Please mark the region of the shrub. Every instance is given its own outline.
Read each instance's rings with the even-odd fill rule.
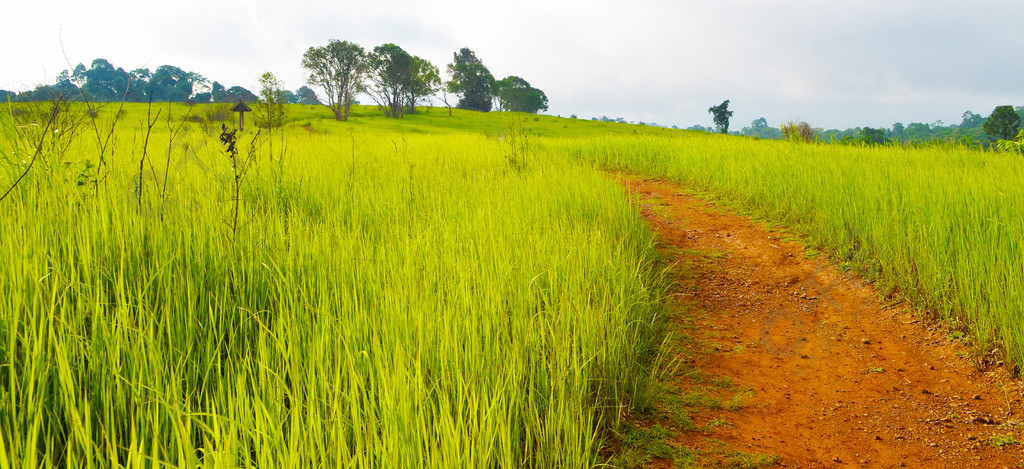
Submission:
[[[813,128],[807,123],[802,121],[800,122],[790,121],[782,124],[781,128],[785,138],[791,141],[796,141],[808,143],[816,140],[816,134]]]
[[[231,108],[229,104],[225,103],[219,103],[217,104],[213,104],[206,106],[203,112],[203,117],[210,122],[226,122],[231,116]]]
[[[1020,130],[1014,138],[1010,140],[999,140],[997,143],[997,147],[1002,150],[1019,154],[1024,155],[1024,130]]]

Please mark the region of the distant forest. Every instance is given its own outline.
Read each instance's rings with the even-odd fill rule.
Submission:
[[[986,133],[984,126],[991,116],[985,116],[969,111],[962,113],[962,121],[958,124],[946,124],[941,120],[930,123],[912,123],[905,125],[899,122],[895,123],[889,128],[853,127],[845,130],[813,128],[813,134],[816,141],[827,143],[852,144],[888,144],[892,143],[913,144],[948,144],[987,147],[999,139],[1009,139],[1020,127],[1020,122],[1024,122],[1024,106],[1011,107],[1020,120],[1009,135],[992,136]],[[764,139],[786,139],[781,126],[769,125],[766,119],[762,117],[753,121],[747,126],[738,131],[729,131],[729,135],[752,137]],[[638,122],[631,122],[621,117],[602,116],[590,118],[596,121],[624,123],[663,127],[658,123]],[[697,124],[685,129],[717,133],[717,128]],[[1014,125],[1011,119],[1010,126]]]
[[[61,72],[54,84],[38,86],[34,89],[20,92],[0,90],[0,102],[52,101],[62,94],[66,100],[81,100],[87,95],[92,102],[150,102],[229,103],[240,101],[251,103],[260,100],[254,92],[241,86],[227,86],[216,81],[211,82],[200,74],[169,65],[162,65],[151,72],[147,67],[128,71],[98,57],[87,67],[83,64]],[[814,138],[819,142],[848,144],[881,144],[892,143],[915,144],[951,144],[987,147],[997,140],[985,132],[983,126],[991,118],[968,110],[962,114],[962,122],[947,124],[940,120],[930,123],[895,123],[889,128],[856,127],[843,130],[814,128]],[[485,77],[490,78],[483,100],[487,106],[467,106],[462,101],[468,101],[472,94],[467,90],[457,90],[451,84],[458,84],[456,79],[443,84],[437,83],[428,91],[453,91],[464,96],[458,107],[490,111],[491,98],[499,102],[498,109],[522,107],[500,105],[508,100],[504,95],[525,90],[532,101],[524,98],[512,100],[532,103],[524,111],[533,112],[547,109],[547,96],[516,76],[495,81],[470,50],[464,49],[459,53],[470,56],[468,62],[481,70]],[[732,135],[771,139],[786,139],[780,126],[770,125],[762,116],[740,130],[727,132]],[[293,91],[282,89],[280,101],[291,104],[326,104],[313,88],[302,86]],[[661,126],[657,123],[631,122],[619,117],[602,116],[591,120]],[[694,125],[686,129],[715,132],[716,128]],[[1024,122],[1024,106],[1011,108]],[[461,65],[460,55],[456,54],[455,63],[448,68]]]
[[[846,144],[888,144],[892,143],[915,144],[949,144],[987,147],[1000,138],[1011,138],[1006,136],[994,137],[987,134],[983,128],[989,117],[969,111],[962,113],[962,121],[958,124],[946,124],[941,120],[930,123],[911,123],[907,125],[898,122],[887,128],[856,127],[843,130],[813,128],[815,139],[820,142]],[[780,126],[769,125],[766,119],[762,117],[753,121],[747,126],[738,131],[729,131],[729,135],[752,137],[764,139],[787,139]],[[632,122],[620,117],[599,116],[590,119],[596,121],[626,123],[663,127],[661,124],[645,122]],[[685,129],[716,133],[716,128],[697,124]],[[1012,108],[1018,117],[1024,122],[1024,105]],[[670,128],[680,128],[674,125]]]
[[[843,130],[832,129],[826,130],[818,128],[814,129],[818,140],[823,142],[856,144],[914,143],[918,144],[935,143],[942,143],[975,146],[987,146],[995,140],[982,129],[989,117],[969,111],[962,113],[962,119],[960,123],[947,124],[940,120],[932,123],[911,123],[906,125],[898,122],[887,128],[856,127]],[[768,139],[785,139],[781,127],[769,126],[764,118],[755,120],[748,126],[731,134]],[[1015,113],[1024,121],[1024,106],[1014,107]],[[715,129],[705,128],[700,130],[712,131]]]
[[[307,85],[292,91],[277,88],[278,82],[269,71],[261,80],[269,79],[273,82],[274,102],[281,104],[322,104],[334,110],[337,120],[347,120],[349,105],[356,103],[355,96],[362,93],[374,100],[389,118],[415,112],[416,104],[440,93],[444,93],[443,101],[448,107],[448,94],[459,96],[457,107],[479,111],[502,110],[536,113],[548,109],[548,98],[543,92],[516,75],[497,80],[473,51],[464,47],[453,55],[453,62],[447,66],[450,81],[442,81],[437,67],[424,59],[411,55],[397,45],[385,44],[366,51],[357,44],[332,39],[326,46],[309,48],[301,58]],[[254,92],[241,86],[228,86],[175,66],[163,65],[152,71],[145,67],[128,71],[98,57],[87,68],[83,63],[61,72],[53,84],[42,84],[31,90],[19,92],[0,90],[0,102],[28,102],[57,100],[98,102],[159,102],[210,103],[259,102],[264,89]]]
[[[815,139],[820,142],[846,144],[885,144],[892,143],[915,144],[949,144],[987,147],[1000,138],[1011,138],[1007,136],[993,137],[986,133],[984,126],[991,116],[985,116],[969,111],[962,113],[962,121],[958,124],[947,124],[940,120],[930,123],[911,123],[907,125],[897,122],[888,128],[855,127],[844,130],[813,128]],[[753,137],[765,139],[786,139],[781,126],[770,126],[764,117],[753,121],[747,126],[738,131],[730,131],[730,135]],[[715,132],[716,128],[694,125],[686,129],[710,132]],[[1024,106],[1013,107],[1012,110],[1024,122]]]
[[[87,95],[91,102],[148,102],[152,99],[156,102],[231,103],[241,100],[250,103],[258,101],[255,93],[241,86],[226,86],[216,81],[211,82],[200,74],[169,65],[160,66],[153,71],[144,68],[127,71],[102,58],[96,58],[87,69],[83,64],[78,64],[72,71],[64,70],[52,85],[41,85],[32,90],[20,92],[0,90],[0,101],[24,102],[52,100],[63,94],[66,100],[81,100]],[[283,97],[286,103],[318,104],[315,93],[306,85],[295,91],[284,91]]]

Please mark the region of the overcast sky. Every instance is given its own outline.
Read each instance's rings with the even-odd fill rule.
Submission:
[[[88,65],[99,56],[126,70],[171,64],[229,86],[240,85],[255,90],[258,76],[270,70],[292,91],[305,83],[300,60],[307,47],[324,45],[331,39],[348,40],[369,49],[390,42],[434,63],[441,71],[460,47],[470,47],[498,79],[517,74],[548,95],[551,115],[605,116],[684,127],[713,124],[707,108],[730,98],[735,130],[762,116],[773,125],[798,118],[821,128],[888,127],[895,122],[959,123],[966,109],[987,116],[996,105],[1024,106],[1024,0],[864,0],[849,2],[810,0],[522,0],[492,3],[479,0],[389,1],[176,0],[167,2],[55,0],[44,2],[22,0],[5,4],[0,39],[3,49],[0,88],[18,92],[52,80],[71,63]]]

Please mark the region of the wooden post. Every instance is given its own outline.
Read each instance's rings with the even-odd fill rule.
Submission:
[[[250,113],[251,109],[244,101],[240,100],[231,108],[231,111],[239,113],[239,130],[244,132],[244,113],[249,111]]]

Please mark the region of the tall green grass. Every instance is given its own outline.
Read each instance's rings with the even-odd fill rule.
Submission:
[[[1024,364],[1024,162],[1016,155],[946,147],[911,149],[897,146],[863,147],[800,144],[696,134],[678,138],[650,136],[562,141],[563,151],[600,167],[674,179],[742,204],[761,216],[806,234],[812,243],[832,249],[838,259],[857,266],[869,278],[901,290],[905,296],[943,318],[970,326],[983,351],[999,346],[1016,365]]]
[[[181,119],[204,109],[164,105],[146,143],[147,109],[132,105],[114,126],[114,108],[99,110],[96,128],[43,134],[27,115],[0,117],[0,181],[5,189],[29,165],[36,141],[43,141],[40,158],[0,209],[0,467],[590,467],[601,464],[604,429],[632,405],[645,403],[649,355],[657,339],[659,287],[651,266],[653,239],[619,185],[595,167],[674,179],[734,201],[769,219],[788,225],[883,285],[890,286],[949,320],[969,323],[982,347],[1000,346],[1017,363],[1024,363],[1024,218],[1024,171],[1017,157],[973,150],[877,148],[796,144],[547,117],[482,114],[436,108],[399,120],[379,118],[371,108],[357,108],[350,123],[334,123],[323,108],[295,106],[283,131],[259,137],[251,170],[241,179],[236,228],[234,170],[217,137],[220,124]],[[241,156],[247,158],[254,131],[240,137]],[[110,126],[113,144],[99,154]]]
[[[83,132],[62,151],[52,143],[63,135],[43,135],[24,121],[5,117],[1,182],[6,188],[26,166],[37,137],[44,143],[40,160],[0,209],[0,467],[589,467],[599,464],[604,427],[645,393],[647,356],[653,348],[659,292],[651,271],[653,239],[619,185],[594,170],[537,153],[525,170],[512,170],[496,139],[479,130],[409,133],[386,128],[293,118],[282,134],[261,137],[252,170],[242,179],[238,229],[231,228],[235,210],[232,164],[211,127],[193,123],[178,129],[185,107],[165,108],[145,145],[146,112],[133,106],[115,127],[111,110],[101,110],[96,133]],[[97,137],[113,126],[113,146],[99,167]],[[240,137],[241,154],[248,155],[252,132]],[[138,171],[144,147],[150,160]]]

